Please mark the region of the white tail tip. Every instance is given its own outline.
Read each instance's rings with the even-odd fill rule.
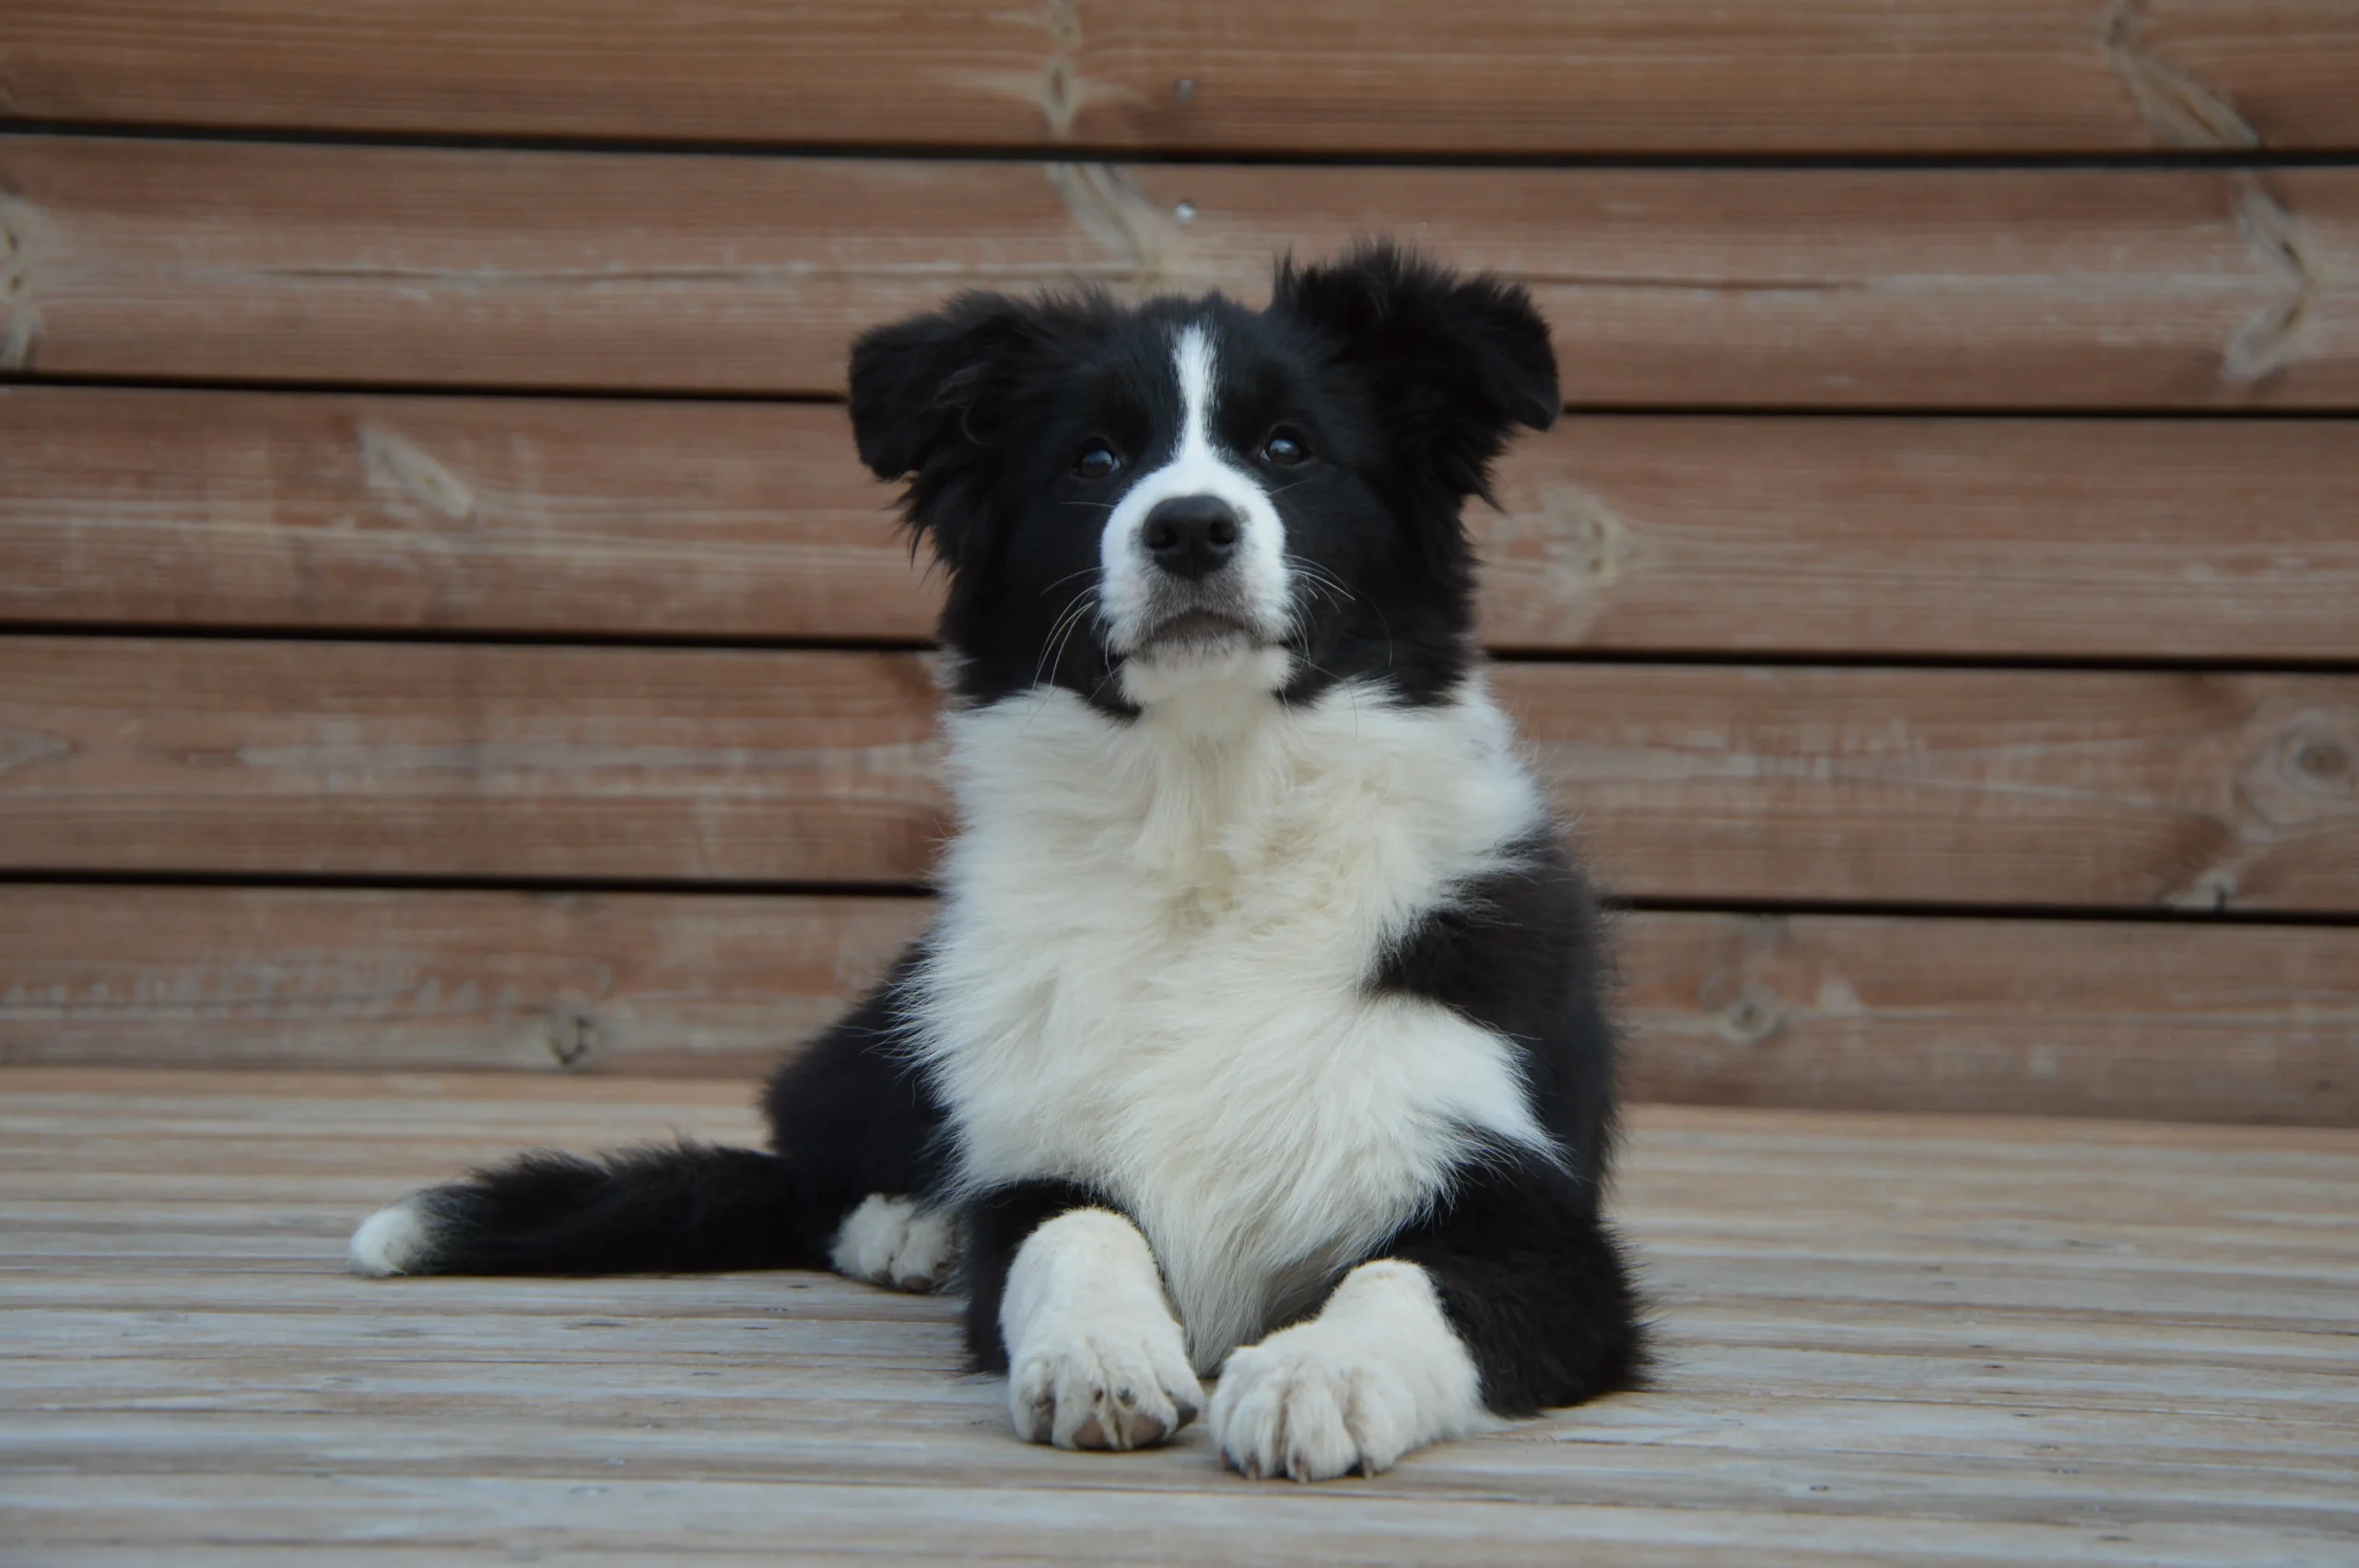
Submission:
[[[432,1237],[430,1220],[421,1194],[381,1210],[366,1219],[351,1236],[347,1256],[352,1271],[365,1276],[380,1278],[408,1273],[428,1252]]]

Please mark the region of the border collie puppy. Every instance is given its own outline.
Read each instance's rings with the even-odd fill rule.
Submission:
[[[1592,902],[1490,690],[1472,638],[1473,557],[1459,515],[1515,426],[1547,427],[1559,405],[1548,332],[1521,289],[1370,246],[1328,266],[1280,266],[1266,311],[1214,296],[1123,308],[1102,297],[969,297],[859,339],[850,406],[860,456],[880,478],[908,478],[907,521],[948,571],[949,763],[960,827],[941,872],[942,914],[874,991],[769,1083],[771,1152],[687,1145],[581,1158],[541,1152],[414,1196],[360,1226],[350,1257],[361,1273],[581,1274],[821,1266],[905,1290],[959,1284],[976,1366],[1004,1373],[1016,1431],[1065,1448],[1133,1449],[1166,1442],[1204,1407],[1224,1459],[1249,1477],[1379,1472],[1414,1447],[1632,1384],[1643,1359],[1631,1285],[1599,1210],[1612,1129],[1613,1051]]]

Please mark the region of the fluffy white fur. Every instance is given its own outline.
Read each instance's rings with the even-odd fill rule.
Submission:
[[[946,1278],[957,1254],[956,1232],[951,1218],[941,1210],[922,1209],[909,1198],[872,1194],[842,1222],[832,1242],[829,1259],[835,1270],[848,1277],[908,1292],[930,1292]]]
[[[1206,1371],[1282,1314],[1311,1306],[1323,1282],[1414,1216],[1478,1134],[1545,1149],[1507,1043],[1436,1003],[1368,990],[1370,955],[1543,820],[1543,804],[1487,691],[1473,679],[1449,705],[1410,710],[1348,685],[1295,709],[1241,682],[1192,684],[1125,724],[1059,689],[948,719],[952,778],[966,826],[945,865],[945,909],[920,980],[920,1049],[963,1132],[958,1177],[968,1188],[1044,1176],[1092,1185],[1139,1220],[1164,1270],[1198,1368]]]
[[[1009,1406],[1019,1434],[1062,1447],[1128,1449],[1160,1445],[1193,1418],[1203,1398],[1144,1238],[1129,1220],[1103,1209],[1070,1211],[1041,1224],[1020,1246],[1002,1300],[1001,1325],[1010,1359]]]
[[[1137,479],[1110,513],[1100,541],[1102,574],[1098,610],[1109,628],[1109,641],[1118,651],[1132,652],[1159,615],[1158,597],[1169,586],[1144,547],[1143,535],[1148,512],[1164,500],[1208,494],[1227,502],[1240,521],[1235,566],[1236,612],[1254,625],[1266,643],[1277,640],[1285,630],[1290,603],[1284,523],[1262,484],[1220,451],[1211,434],[1215,366],[1211,340],[1200,326],[1182,329],[1174,345],[1174,366],[1183,408],[1182,430],[1168,462]],[[1177,648],[1163,653],[1163,662],[1201,661],[1207,653]],[[1264,689],[1283,685],[1287,661],[1274,649],[1258,651],[1275,654],[1276,677]],[[1143,695],[1126,671],[1125,685],[1134,701],[1154,700],[1153,694]],[[1209,650],[1212,657],[1242,655],[1245,649]]]
[[[381,1278],[404,1274],[426,1254],[431,1238],[431,1224],[421,1198],[416,1196],[374,1212],[357,1228],[348,1244],[347,1263],[353,1271],[366,1276]]]
[[[1212,1437],[1226,1462],[1250,1478],[1286,1474],[1300,1482],[1327,1479],[1353,1470],[1378,1474],[1415,1446],[1466,1434],[1489,1422],[1475,1363],[1444,1316],[1431,1280],[1417,1264],[1386,1258],[1363,1264],[1347,1275],[1317,1317],[1235,1352],[1223,1371],[1209,1415]]]

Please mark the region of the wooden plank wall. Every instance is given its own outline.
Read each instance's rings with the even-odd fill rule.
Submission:
[[[2359,1123],[2359,10],[2344,0],[1802,0],[1748,8],[1689,1],[1066,0],[898,12],[855,4],[15,0],[0,27],[0,1061],[747,1073],[826,1017],[918,924],[940,819],[925,641],[935,594],[851,452],[838,392],[850,336],[964,286],[1265,290],[1269,258],[1384,231],[1529,282],[1559,339],[1569,416],[1508,462],[1498,513],[1474,512],[1500,685],[1618,899],[1637,1093],[1742,1103]]]

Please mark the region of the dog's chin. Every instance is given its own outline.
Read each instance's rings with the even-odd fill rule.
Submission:
[[[1188,610],[1161,620],[1143,637],[1122,663],[1122,683],[1127,699],[1143,708],[1191,692],[1215,689],[1263,692],[1282,690],[1291,676],[1292,661],[1286,650],[1245,620],[1215,611]]]

